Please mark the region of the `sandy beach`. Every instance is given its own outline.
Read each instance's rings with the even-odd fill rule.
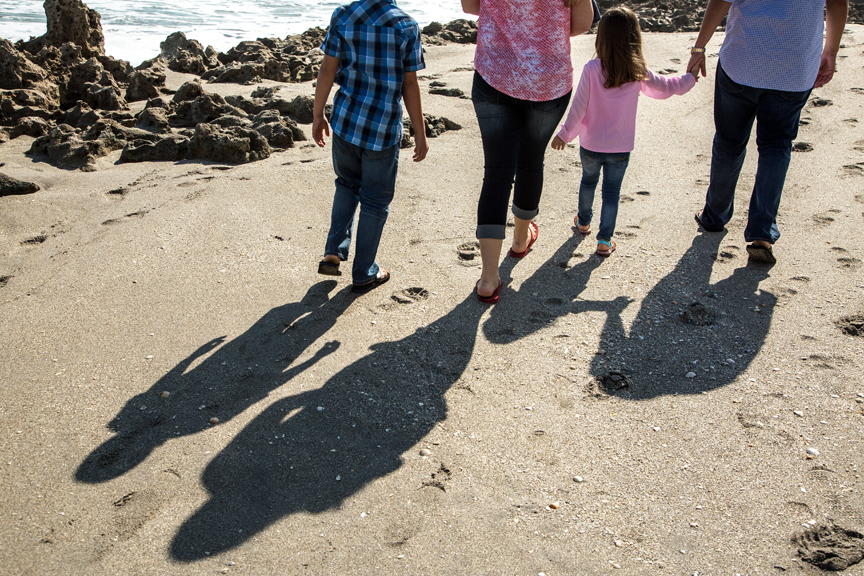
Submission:
[[[393,204],[377,258],[393,280],[364,296],[350,294],[350,274],[335,280],[315,274],[328,227],[333,190],[332,151],[303,140],[260,161],[236,165],[205,161],[119,163],[120,149],[96,160],[94,171],[63,169],[25,153],[35,140],[25,134],[0,145],[0,173],[40,186],[37,193],[0,197],[0,377],[5,385],[0,422],[0,575],[266,574],[760,575],[821,573],[801,558],[800,534],[823,525],[864,533],[864,378],[864,248],[864,25],[849,24],[833,82],[815,91],[805,109],[781,205],[775,267],[748,264],[743,232],[757,158],[753,140],[738,188],[735,216],[724,233],[700,232],[692,216],[703,204],[710,167],[713,79],[722,32],[709,44],[709,75],[685,96],[640,104],[635,148],[624,183],[613,257],[594,256],[595,236],[581,237],[573,227],[579,179],[578,148],[548,152],[537,244],[523,260],[503,259],[501,303],[487,307],[471,293],[480,272],[474,234],[483,163],[480,135],[470,99],[428,94],[432,81],[470,94],[474,45],[428,46],[422,80],[424,112],[462,125],[431,140],[428,159],[416,165],[404,149]],[[645,33],[645,54],[654,72],[682,74],[695,33]],[[202,84],[205,92],[249,96],[260,86],[279,86],[283,98],[313,94],[312,81],[284,84],[265,79],[260,85]],[[594,36],[573,38],[575,69],[592,57]],[[195,76],[168,71],[167,86],[175,90]],[[864,575],[864,563],[844,572]]]

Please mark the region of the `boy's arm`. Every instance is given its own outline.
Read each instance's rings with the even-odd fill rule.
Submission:
[[[330,137],[330,125],[324,115],[324,110],[337,74],[339,65],[339,59],[329,55],[325,55],[318,74],[313,111],[313,127],[312,129],[314,142],[322,148],[325,144],[324,134]]]
[[[474,15],[479,15],[479,10],[480,0],[461,0],[462,9],[466,13]]]
[[[429,149],[425,129],[425,122],[422,110],[421,94],[416,72],[406,72],[403,80],[402,93],[406,109],[415,131],[415,145],[413,159],[416,163],[422,161],[426,156]]]

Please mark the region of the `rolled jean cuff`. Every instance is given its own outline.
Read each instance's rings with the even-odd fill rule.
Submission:
[[[478,225],[476,231],[476,237],[479,239],[493,239],[504,240],[506,236],[506,225],[487,224],[485,225]]]
[[[518,207],[514,204],[512,207],[512,212],[515,217],[525,220],[533,220],[534,216],[535,218],[539,212],[539,209],[535,209],[531,211],[524,210]]]

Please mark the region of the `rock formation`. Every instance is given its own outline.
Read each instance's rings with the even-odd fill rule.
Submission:
[[[23,181],[12,178],[4,174],[0,173],[0,197],[11,195],[20,195],[33,193],[39,191],[40,188],[37,184]]]

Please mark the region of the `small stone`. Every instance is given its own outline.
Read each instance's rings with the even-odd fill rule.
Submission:
[[[698,528],[698,523],[692,522],[690,524],[691,529],[692,528]]]
[[[219,423],[219,419],[215,417],[213,417],[209,419],[209,423],[212,424],[217,424]]]
[[[619,564],[615,563],[612,564],[613,569],[619,569],[622,567]]]
[[[694,378],[696,375],[696,373],[691,371],[685,374],[685,378]]]
[[[623,542],[620,540],[615,540],[614,543],[615,547],[619,548],[623,547]]]
[[[431,450],[427,449],[424,448],[419,451],[419,454],[424,457],[427,457],[432,455],[432,454]]]
[[[153,359],[154,356],[153,355],[150,355],[146,356],[146,359]]]
[[[864,393],[859,392],[858,394],[857,392],[857,396],[860,398],[864,398]]]
[[[808,456],[813,457],[819,456],[819,450],[813,447],[808,447],[810,448],[807,448],[806,452]]]
[[[554,502],[549,504],[549,508],[553,510],[557,510],[559,508],[560,504],[558,502]]]
[[[324,410],[324,407],[320,406],[318,406],[317,408],[317,412],[318,410],[319,412]]]
[[[656,427],[653,427],[653,430],[656,432],[658,432],[662,429],[658,426],[654,426]]]
[[[793,414],[799,417],[803,417],[804,416],[803,412],[799,410],[795,410],[794,412],[793,410]]]
[[[584,483],[585,481],[583,477],[579,476],[574,476],[573,480],[577,483]]]
[[[335,479],[337,481],[341,481],[341,475],[337,475]]]
[[[170,392],[166,391],[163,391],[158,395],[162,398],[167,398],[170,396]]]

